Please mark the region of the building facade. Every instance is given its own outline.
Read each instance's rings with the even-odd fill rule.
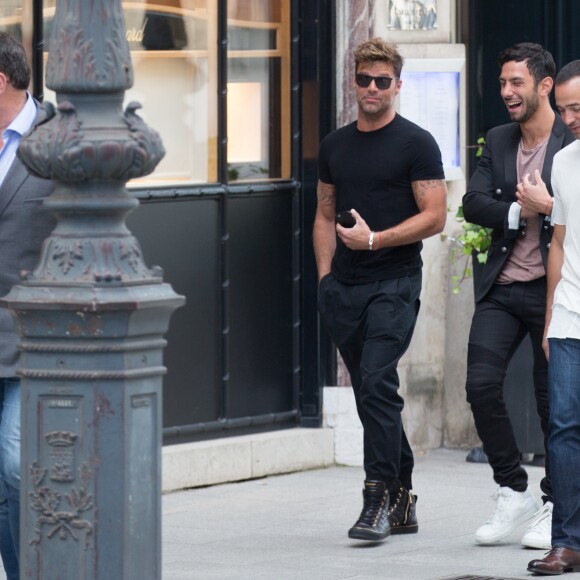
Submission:
[[[167,444],[287,427],[333,425],[345,442],[345,454],[356,462],[360,438],[347,377],[331,343],[319,325],[316,306],[317,282],[311,236],[316,200],[316,159],[319,140],[328,132],[354,118],[356,109],[352,87],[354,45],[371,36],[380,34],[397,43],[408,61],[399,107],[402,113],[430,125],[445,152],[451,208],[458,207],[474,159],[472,146],[491,126],[507,121],[499,95],[495,60],[500,49],[525,39],[542,43],[554,53],[559,66],[578,56],[572,27],[580,16],[573,0],[532,0],[524,11],[499,0],[143,0],[122,3],[136,80],[125,100],[142,102],[141,115],[160,133],[168,153],[153,174],[127,185],[142,202],[127,224],[141,243],[147,264],[163,266],[166,279],[188,302],[172,319],[165,359],[168,369],[164,391],[164,439]],[[458,296],[451,293],[450,243],[434,237],[425,243],[422,309],[413,343],[401,364],[402,391],[406,400],[405,419],[412,444],[419,449],[473,444],[476,439],[464,392],[466,345],[473,300],[467,287]],[[56,100],[44,81],[44,66],[50,46],[56,0],[2,0],[0,27],[21,38],[30,56],[34,81],[31,90],[38,99]],[[452,235],[457,228],[451,213],[446,233]]]

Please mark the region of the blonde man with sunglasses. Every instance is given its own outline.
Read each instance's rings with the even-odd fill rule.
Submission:
[[[413,454],[402,425],[401,415],[403,400],[399,394],[398,361],[409,346],[419,309],[422,240],[443,230],[446,217],[446,188],[440,150],[430,133],[395,113],[394,101],[402,86],[400,78],[403,60],[396,47],[378,38],[360,44],[354,52],[355,64],[354,88],[358,105],[356,121],[328,135],[320,145],[319,165],[318,202],[313,235],[319,278],[319,309],[322,320],[339,350],[350,374],[358,412],[364,431],[364,469],[363,508],[359,518],[348,533],[350,539],[380,541],[391,533],[417,533],[416,498],[412,492]]]

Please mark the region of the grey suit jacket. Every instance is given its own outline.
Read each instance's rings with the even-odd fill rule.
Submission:
[[[18,156],[12,164],[0,188],[0,297],[8,294],[12,286],[20,282],[20,272],[24,270],[32,271],[37,264],[43,240],[48,236],[56,224],[55,218],[43,206],[44,199],[53,192],[53,182],[38,178],[30,174]],[[0,307],[0,377],[16,377],[19,356],[18,345],[20,339],[16,321],[10,311]],[[37,122],[41,120],[40,113]]]

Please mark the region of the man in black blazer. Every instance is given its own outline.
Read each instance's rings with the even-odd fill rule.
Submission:
[[[0,32],[0,296],[5,296],[19,280],[21,271],[33,270],[37,263],[42,242],[54,227],[56,221],[42,206],[44,200],[53,190],[52,182],[31,176],[16,154],[22,136],[33,124],[42,120],[42,113],[27,90],[30,80],[30,74],[24,49],[18,41],[6,33]],[[20,465],[20,381],[17,375],[19,333],[11,313],[0,307],[0,552],[8,580],[19,580],[18,554],[19,548]]]
[[[546,443],[548,431],[547,361],[542,346],[546,300],[546,265],[552,230],[550,223],[552,193],[549,185],[553,157],[562,148],[574,141],[574,136],[551,108],[549,101],[555,74],[555,64],[551,54],[537,44],[521,43],[501,53],[499,58],[501,95],[513,122],[490,130],[479,164],[471,179],[462,203],[466,221],[493,229],[491,246],[475,294],[476,305],[469,338],[466,388],[468,401],[471,405],[477,430],[493,471],[494,479],[498,485],[496,509],[487,522],[476,531],[476,543],[491,544],[500,542],[521,524],[537,516],[521,543],[527,547],[549,549],[551,544],[550,529],[552,495],[546,447],[546,474],[541,483],[544,505],[542,509],[529,488],[527,474],[520,462],[520,454],[503,398],[503,383],[509,361],[526,334],[530,335],[534,357],[533,377],[537,407]],[[525,180],[537,180],[540,176],[549,188],[523,205],[516,199],[517,186]]]

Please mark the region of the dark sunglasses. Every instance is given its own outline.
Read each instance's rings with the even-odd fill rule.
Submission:
[[[380,90],[385,90],[389,89],[393,80],[399,77],[392,77],[384,76],[376,77],[368,75],[362,74],[355,74],[355,81],[358,86],[362,88],[368,88],[373,80],[375,81],[376,88]]]

